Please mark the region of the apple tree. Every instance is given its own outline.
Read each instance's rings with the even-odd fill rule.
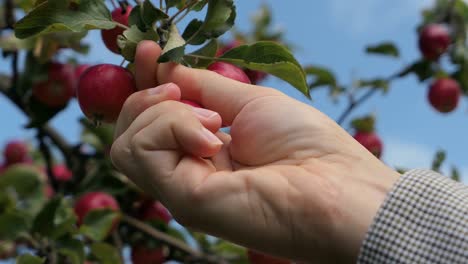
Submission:
[[[292,54],[290,43],[284,43],[282,32],[271,29],[272,18],[267,6],[262,7],[249,32],[232,31],[236,20],[236,9],[234,0],[105,0],[5,0],[0,7],[0,47],[5,63],[11,63],[11,74],[0,74],[0,92],[14,104],[30,121],[24,127],[35,132],[35,145],[13,139],[4,148],[4,162],[0,168],[0,259],[13,260],[20,264],[39,263],[123,263],[131,259],[132,263],[162,263],[169,260],[184,263],[292,263],[175,225],[170,212],[156,198],[144,193],[124,175],[114,168],[109,158],[109,150],[113,140],[113,125],[127,97],[137,90],[133,74],[133,65],[137,44],[144,39],[158,43],[163,51],[158,63],[172,62],[209,70],[244,83],[261,84],[265,78],[280,78],[310,99],[318,88],[329,89],[331,98],[346,97],[348,106],[337,121],[340,125],[351,124],[353,137],[379,158],[384,149],[384,144],[374,129],[375,117],[371,115],[348,121],[351,113],[375,94],[388,92],[393,80],[415,74],[421,82],[430,80],[428,102],[438,111],[445,114],[454,110],[462,96],[468,94],[468,51],[466,45],[466,27],[468,20],[468,6],[461,0],[438,0],[432,8],[424,11],[421,25],[417,30],[421,57],[387,78],[360,79],[351,87],[339,84],[331,70],[311,64],[301,65]],[[103,63],[98,65],[78,64],[71,58],[65,61],[59,54],[86,54],[89,45],[83,40],[90,30],[100,30],[103,49],[107,49],[122,57],[121,65]],[[80,123],[82,128],[80,144],[70,144],[65,136],[47,124],[73,100],[77,100],[83,113]],[[399,58],[398,48],[389,41],[366,47],[367,54]],[[442,151],[435,156],[433,170],[439,170],[446,154]],[[219,41],[220,37],[231,30],[232,37],[230,41]],[[193,107],[204,107],[197,102],[182,100]],[[454,167],[452,178],[458,178],[458,171]],[[441,63],[441,57],[448,57],[448,63]],[[187,22],[184,28],[179,27],[182,20]]]

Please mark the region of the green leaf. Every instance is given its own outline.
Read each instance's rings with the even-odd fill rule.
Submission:
[[[206,40],[206,38],[200,34],[198,34],[201,26],[203,25],[203,21],[197,19],[193,19],[187,26],[182,35],[182,36],[189,44],[194,45],[199,45],[203,44]]]
[[[91,253],[94,257],[98,259],[99,263],[104,264],[115,264],[122,263],[120,258],[119,251],[113,246],[109,244],[105,243],[95,243],[91,245]]]
[[[234,24],[236,16],[236,11],[235,6],[232,0],[209,0],[207,13],[205,17],[203,25],[201,27],[201,33],[207,38],[216,38],[220,36],[230,29]]]
[[[20,256],[16,259],[16,264],[41,264],[45,263],[45,259],[27,253]]]
[[[137,26],[133,25],[130,29],[125,30],[122,35],[118,36],[118,45],[121,49],[121,53],[126,60],[133,62],[136,51],[137,46],[140,41],[146,40],[159,41],[159,36],[153,29],[149,29],[145,32],[140,31]]]
[[[61,1],[47,1],[39,5],[28,14],[17,22],[15,26],[15,33],[18,38],[25,38],[40,34],[64,31],[80,32],[93,29],[110,29],[115,27],[116,23],[112,21],[111,14],[102,0],[81,0],[78,6],[74,2],[68,5],[62,4],[56,4]],[[62,1],[65,3],[68,1]]]
[[[308,66],[304,67],[305,74],[309,76],[309,75],[314,77],[314,79],[310,85],[309,83],[309,87],[311,88],[323,86],[337,86],[337,82],[335,77],[333,73],[329,70],[325,68],[316,66]]]
[[[29,230],[29,226],[30,220],[27,215],[18,212],[12,211],[14,212],[7,212],[0,215],[0,237],[4,240],[14,240],[18,238],[23,234],[27,233]]]
[[[113,142],[114,132],[114,124],[102,124],[99,126],[95,126],[89,119],[85,118],[81,118],[79,121],[83,127],[83,131],[81,135],[81,141],[85,143],[89,144],[97,150],[101,151],[105,151],[105,149],[111,146]]]
[[[22,164],[20,165],[15,165],[10,167],[4,172],[0,178],[0,193],[4,194],[13,192],[15,197],[17,200],[17,209],[28,214],[30,216],[35,215],[41,208],[45,202],[44,191],[44,174],[36,167],[32,165],[26,165]]]
[[[83,242],[77,239],[67,238],[68,239],[64,239],[57,241],[57,245],[58,253],[66,258],[67,262],[67,263],[76,264],[81,264],[84,262],[85,258],[85,250]]]
[[[369,87],[375,89],[381,89],[385,92],[389,91],[390,83],[388,80],[384,79],[372,79],[370,80],[360,80],[357,82],[357,86],[362,88],[363,87]]]
[[[207,5],[208,1],[209,0],[198,0],[198,3],[193,6],[192,6],[191,10],[198,11],[196,12],[200,11]]]
[[[180,63],[184,55],[186,42],[185,41],[179,33],[177,28],[175,24],[171,24],[169,31],[169,37],[167,42],[162,52],[162,54],[158,60],[161,63],[171,61]]]
[[[287,82],[304,94],[309,98],[309,89],[306,80],[306,76],[304,70],[287,48],[274,42],[266,41],[262,41],[251,45],[245,45],[239,46],[227,52],[219,58],[214,58],[212,59],[230,63],[253,70],[257,70],[265,72],[275,76]]]
[[[230,258],[236,258],[237,264],[241,261],[246,262],[244,263],[249,263],[247,257],[247,252],[246,248],[240,246],[229,242],[224,240],[219,240],[212,246],[212,250],[216,253],[216,255],[229,259]]]
[[[366,52],[372,54],[383,55],[387,56],[394,57],[398,58],[400,54],[398,49],[395,45],[395,44],[389,42],[386,42],[375,45],[369,46],[366,48]]]
[[[184,5],[186,1],[187,0],[165,0],[165,4],[167,8],[170,8],[175,6],[180,7]]]
[[[414,63],[410,65],[398,74],[398,77],[404,77],[408,75],[409,74],[414,73],[418,78],[420,82],[424,81],[432,77],[435,72],[435,70],[433,69],[430,61],[422,60]]]
[[[56,239],[61,237],[68,233],[74,232],[76,229],[75,225],[76,223],[76,217],[72,208],[70,204],[64,199],[60,197],[55,197],[50,200],[37,216],[35,220],[33,225],[32,232],[39,234],[45,237],[50,237]]]
[[[149,0],[145,0],[142,5],[138,5],[133,8],[129,17],[129,25],[136,25],[140,30],[144,32],[150,29],[153,30],[153,26],[155,22],[168,18],[167,14],[158,8],[155,7]]]
[[[203,59],[200,57],[208,57],[210,58],[215,57],[216,53],[218,49],[218,43],[216,39],[212,39],[211,41],[206,44],[206,45],[190,54],[188,55],[196,55],[194,56],[186,56],[185,61],[193,67],[200,68],[206,68],[213,61],[210,59]]]
[[[80,233],[95,241],[101,241],[106,238],[113,227],[114,221],[118,221],[120,214],[110,209],[101,209],[99,210],[94,210],[89,212],[86,216],[83,223],[80,228]]]
[[[354,119],[351,123],[351,127],[357,131],[360,132],[373,132],[375,129],[375,117],[371,115],[367,116],[366,116]]]
[[[440,150],[438,151],[437,151],[434,157],[432,164],[432,170],[438,172],[440,172],[440,169],[442,165],[446,158],[446,154],[445,151],[441,150]]]
[[[459,171],[456,167],[452,167],[451,172],[451,178],[452,180],[460,182],[461,180],[460,172]]]

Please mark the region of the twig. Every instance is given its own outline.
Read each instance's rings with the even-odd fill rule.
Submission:
[[[124,258],[122,254],[123,250],[123,243],[119,233],[118,234],[118,230],[114,230],[112,233],[112,237],[113,241],[119,252],[119,256],[121,260],[121,263],[125,263]]]
[[[160,0],[159,2],[159,6],[162,11],[163,9],[163,0]]]
[[[345,120],[351,113],[354,109],[363,103],[367,100],[374,94],[379,90],[374,88],[369,90],[357,100],[351,99],[350,98],[350,102],[348,106],[345,110],[340,116],[337,121],[338,125],[342,125]]]
[[[39,149],[41,152],[45,161],[46,165],[46,169],[48,177],[49,182],[54,190],[57,191],[59,187],[58,181],[56,179],[53,173],[52,166],[53,166],[52,161],[52,156],[49,148],[44,139],[45,136],[42,128],[38,129],[37,139],[39,142]]]
[[[117,9],[117,3],[116,5],[115,0],[112,0],[110,1],[114,9]]]
[[[178,16],[182,13],[187,9],[189,9],[194,5],[196,4],[198,0],[193,0],[186,4],[180,9],[172,16],[168,19],[169,24],[173,24],[172,23],[177,17]]]
[[[14,28],[15,20],[14,5],[14,1],[12,0],[6,0],[5,5],[5,18],[6,28],[12,29]]]

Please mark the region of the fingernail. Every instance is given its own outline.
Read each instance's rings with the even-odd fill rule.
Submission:
[[[202,127],[201,131],[201,135],[211,143],[214,145],[222,145],[223,143],[219,138],[210,131],[204,127]]]
[[[148,95],[154,95],[163,93],[167,88],[173,85],[173,83],[168,83],[161,85],[154,88],[152,88],[147,90]]]
[[[193,107],[193,112],[198,115],[205,118],[210,119],[219,114],[215,112],[207,109],[197,107]]]

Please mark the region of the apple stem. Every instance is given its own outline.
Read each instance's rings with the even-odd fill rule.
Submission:
[[[114,21],[114,22],[116,25],[117,26],[122,28],[126,30],[131,28],[127,26],[118,22]]]
[[[123,243],[119,233],[118,234],[118,230],[114,230],[112,233],[112,237],[113,241],[117,248],[119,252],[119,257],[121,261],[121,263],[125,263],[124,258],[122,254],[123,250]]]

